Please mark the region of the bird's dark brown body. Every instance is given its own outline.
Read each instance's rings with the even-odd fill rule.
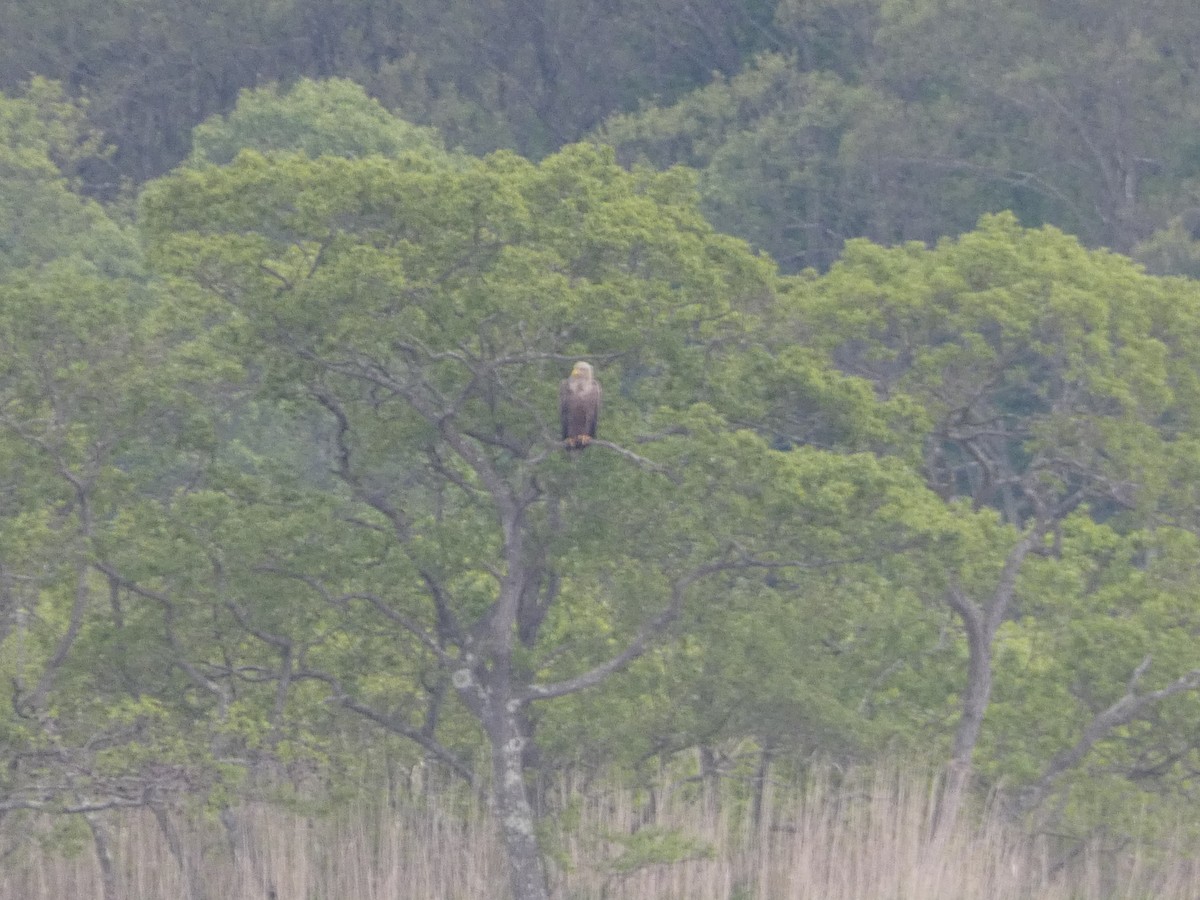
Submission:
[[[560,414],[562,429],[562,439],[567,450],[581,450],[596,437],[598,421],[602,398],[602,392],[599,382],[594,378],[592,366],[582,361],[575,364],[569,377],[562,382],[560,388]]]

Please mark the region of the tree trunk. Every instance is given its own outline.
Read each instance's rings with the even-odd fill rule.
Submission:
[[[979,610],[963,598],[953,605],[963,618],[968,644],[968,668],[967,683],[963,692],[960,718],[955,731],[950,762],[951,789],[954,794],[969,781],[974,749],[978,742],[983,720],[989,704],[992,685],[992,642],[995,636],[988,633]]]
[[[102,893],[103,900],[118,900],[119,895],[116,868],[112,855],[110,837],[107,826],[97,812],[84,813],[84,818],[91,830],[97,863],[100,870]]]
[[[510,874],[510,882],[513,900],[548,900],[548,887],[535,829],[535,819],[524,778],[524,750],[526,738],[520,727],[520,709],[511,701],[495,711],[485,724],[492,750],[493,774],[493,801],[505,844]]]
[[[769,773],[773,754],[769,746],[764,746],[760,753],[759,763],[754,780],[751,814],[751,821],[756,828],[761,828],[767,807],[766,802]]]
[[[947,594],[947,602],[962,620],[968,644],[968,673],[962,699],[962,711],[955,732],[949,765],[947,788],[943,800],[942,811],[948,815],[939,815],[939,820],[951,825],[971,778],[973,753],[978,742],[984,718],[988,709],[993,681],[993,646],[999,629],[1010,609],[1016,589],[1018,576],[1030,551],[1044,536],[1048,527],[1045,521],[1039,520],[1031,525],[1008,553],[996,587],[984,605],[974,602],[958,584],[953,584]]]
[[[188,855],[177,829],[172,822],[165,806],[160,803],[152,803],[150,807],[169,850],[177,864],[187,900],[208,900],[204,879],[200,876]]]
[[[720,777],[717,754],[711,746],[701,744],[698,749],[699,767],[703,801],[705,809],[709,812],[715,812],[718,801],[720,782]]]
[[[991,637],[972,630],[968,620],[968,643],[969,647],[968,682],[963,692],[962,711],[955,732],[945,785],[934,820],[934,832],[941,836],[952,831],[972,778],[973,757],[989,702],[993,679]]]
[[[963,690],[961,713],[955,730],[945,785],[934,817],[933,832],[939,837],[949,834],[953,829],[972,776],[972,761],[990,699],[993,678],[992,667],[992,646],[1000,619],[1007,607],[1009,591],[999,590],[991,599],[991,605],[986,612],[954,584],[948,594],[948,602],[962,620],[968,643],[967,683]],[[1013,562],[1014,556],[1010,554],[1009,563]]]

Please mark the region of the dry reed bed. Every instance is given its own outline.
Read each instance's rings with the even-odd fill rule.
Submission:
[[[1177,846],[1169,851],[1129,849],[1117,854],[1086,847],[1066,866],[1056,867],[1046,840],[1029,837],[988,810],[932,840],[937,781],[893,770],[837,779],[817,778],[794,796],[768,797],[762,825],[751,824],[743,803],[707,803],[688,792],[660,791],[653,823],[646,824],[646,806],[627,791],[611,791],[576,800],[570,826],[555,835],[556,896],[564,900],[1018,900],[1192,900],[1200,896],[1200,846]],[[402,898],[469,900],[505,897],[505,867],[494,829],[479,808],[436,799],[428,805],[390,811],[366,804],[334,816],[313,818],[291,810],[250,803],[239,809],[233,834],[214,822],[181,829],[184,863],[173,856],[153,816],[129,814],[111,819],[121,900],[398,900]],[[100,876],[89,844],[71,857],[28,841],[0,868],[0,899],[53,900],[101,897]],[[627,871],[630,855],[657,839],[677,861],[655,861],[653,852]]]

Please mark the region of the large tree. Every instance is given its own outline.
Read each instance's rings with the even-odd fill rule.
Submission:
[[[1011,215],[984,218],[977,231],[930,249],[916,244],[889,249],[855,241],[826,278],[805,283],[798,293],[797,327],[830,350],[830,361],[844,372],[871,380],[879,395],[916,404],[922,426],[914,444],[926,482],[963,520],[964,543],[944,563],[947,578],[942,599],[959,619],[966,644],[966,674],[949,758],[964,783],[976,756],[996,682],[996,654],[1014,617],[1028,614],[1034,632],[1062,616],[1037,611],[1054,608],[1046,566],[1070,582],[1081,544],[1066,539],[1082,519],[1101,523],[1136,546],[1179,545],[1172,529],[1190,533],[1194,520],[1182,514],[1175,494],[1196,441],[1197,347],[1191,336],[1200,302],[1191,284],[1146,276],[1127,260],[1107,252],[1086,252],[1075,239],[1049,228],[1022,230]],[[1199,623],[1186,616],[1166,631],[1139,630],[1143,642],[1126,641],[1103,690],[1082,692],[1073,719],[1081,733],[1073,751],[1064,746],[1053,762],[1045,758],[1044,788],[1102,738],[1162,700],[1197,686],[1197,667],[1171,648]],[[1079,629],[1104,631],[1111,611],[1080,598],[1077,608],[1095,612]],[[1174,669],[1157,668],[1148,685],[1143,659],[1173,660]],[[1106,567],[1100,542],[1089,565]],[[1129,615],[1153,615],[1151,608],[1134,605]],[[1156,568],[1144,561],[1145,577]],[[1086,599],[1094,591],[1076,586]]]
[[[222,563],[227,609],[246,630],[291,655],[293,679],[323,682],[337,702],[412,740],[468,779],[479,778],[440,728],[452,691],[491,747],[491,793],[509,851],[515,897],[546,896],[526,778],[534,743],[532,705],[595,686],[644,652],[702,583],[744,563],[726,526],[699,529],[692,508],[709,489],[705,444],[719,440],[713,413],[698,405],[713,391],[722,355],[743,333],[741,306],[772,293],[772,267],[703,223],[685,175],[629,175],[600,151],[578,146],[536,166],[503,154],[454,170],[420,161],[276,158],[244,154],[228,167],[185,171],[154,186],[144,205],[153,259],[211,314],[214,339],[260,373],[262,387],[313,429],[310,458],[335,477],[313,475],[329,497],[346,556],[324,565],[266,544],[263,559]],[[557,382],[580,355],[594,362],[607,391],[600,443],[572,463],[555,440]],[[305,587],[321,611],[309,618],[261,600],[294,595],[296,588],[264,592],[262,580]],[[311,628],[330,619],[345,637],[314,641]],[[410,673],[401,689],[391,670]]]

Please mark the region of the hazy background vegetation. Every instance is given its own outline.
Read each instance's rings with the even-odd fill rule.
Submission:
[[[720,896],[787,896],[780,872],[797,872],[795,832],[844,848],[843,868],[895,823],[879,865],[902,879],[968,852],[1014,871],[1013,896],[1051,896],[1073,883],[1098,896],[1169,895],[1195,845],[1200,696],[1197,464],[1200,452],[1200,151],[1200,28],[1189,4],[827,2],[515,3],[23,3],[0,3],[0,506],[0,829],[13,897],[88,878],[106,898],[149,895],[128,878],[171,859],[179,896],[266,891],[266,869],[340,879],[303,843],[301,868],[257,856],[302,826],[379,853],[356,867],[376,885],[403,881],[388,828],[460,829],[486,882],[509,876],[516,897],[583,896],[700,896],[674,877]],[[592,361],[606,390],[600,443],[572,462],[557,447],[556,385],[579,357]],[[812,876],[821,896],[869,896],[853,885]],[[897,758],[925,771],[896,788]],[[952,879],[920,896],[970,896]]]
[[[447,146],[476,154],[507,147],[536,160],[568,143],[598,134],[619,147],[623,160],[695,166],[702,174],[703,208],[720,230],[743,236],[771,253],[786,270],[829,266],[846,238],[927,241],[968,230],[982,212],[1013,209],[1025,225],[1054,224],[1092,244],[1128,253],[1148,241],[1142,255],[1160,271],[1194,271],[1200,112],[1195,89],[1200,28],[1188,2],[944,2],[865,0],[673,0],[648,6],[601,0],[523,0],[499,3],[284,0],[267,4],[56,1],[35,6],[4,0],[0,22],[9,49],[0,65],[0,90],[18,94],[32,74],[54,79],[87,104],[86,117],[114,151],[108,156],[81,154],[72,164],[88,194],[107,197],[162,174],[190,154],[194,126],[233,107],[240,91],[303,78],[350,78],[408,122],[435,127]]]

